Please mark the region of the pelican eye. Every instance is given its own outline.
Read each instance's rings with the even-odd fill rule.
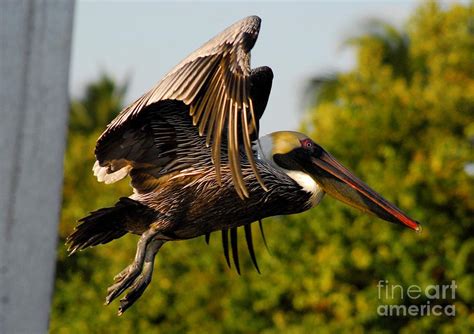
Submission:
[[[306,149],[307,150],[313,150],[314,146],[314,144],[311,139],[307,138],[300,141],[301,143],[302,148]]]

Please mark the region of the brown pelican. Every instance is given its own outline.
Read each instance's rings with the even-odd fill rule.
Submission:
[[[205,235],[207,239],[212,231],[222,231],[224,251],[228,262],[228,231],[230,231],[232,249],[235,263],[238,269],[236,239],[237,227],[244,226],[251,258],[256,265],[249,225],[266,217],[303,212],[317,205],[325,193],[349,205],[387,221],[403,225],[418,231],[419,223],[413,220],[362,182],[319,145],[303,134],[290,131],[276,132],[259,138],[259,122],[268,101],[273,78],[272,70],[268,67],[250,68],[250,51],[257,39],[261,21],[258,16],[251,16],[237,22],[206,43],[171,70],[156,86],[122,111],[109,125],[97,141],[95,152],[97,160],[92,170],[100,182],[112,183],[130,175],[133,194],[127,198],[122,198],[112,207],[99,209],[83,219],[67,240],[71,254],[87,247],[107,243],[128,233],[140,235],[134,261],[116,276],[106,298],[106,305],[128,289],[128,293],[120,302],[120,315],[139,298],[151,280],[155,255],[165,242],[192,238]]]

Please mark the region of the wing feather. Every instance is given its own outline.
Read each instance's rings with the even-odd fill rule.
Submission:
[[[99,139],[97,145],[112,133],[137,117],[144,108],[161,100],[179,100],[190,106],[189,112],[200,135],[206,135],[206,142],[211,148],[212,159],[216,169],[217,179],[220,185],[221,144],[225,137],[227,141],[227,150],[228,160],[232,170],[233,182],[237,192],[241,198],[248,197],[248,191],[243,178],[240,163],[240,147],[244,146],[244,151],[261,185],[265,188],[256,168],[251,146],[251,137],[254,138],[258,129],[250,90],[251,81],[250,52],[257,39],[261,20],[256,16],[251,16],[237,22],[206,43],[200,48],[191,54],[174,68],[152,89],[122,111],[108,126],[106,130]]]

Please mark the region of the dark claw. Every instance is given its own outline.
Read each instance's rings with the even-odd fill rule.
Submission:
[[[231,243],[233,258],[237,273],[240,275],[240,269],[239,262],[238,249],[237,230],[236,226],[235,228],[231,228],[230,234],[231,238]]]
[[[249,224],[244,226],[245,235],[248,248],[252,261],[258,273],[260,274],[260,271],[257,262],[254,250],[252,236],[252,232],[251,225]]]
[[[209,244],[210,238],[210,233],[207,233],[205,236],[205,240],[206,244],[210,245]]]
[[[228,236],[228,231],[227,229],[223,229],[222,232],[222,239],[224,254],[229,268],[231,268],[231,266],[229,256]]]

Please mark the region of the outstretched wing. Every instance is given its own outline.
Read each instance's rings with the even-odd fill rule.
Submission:
[[[243,146],[254,173],[262,187],[266,189],[256,167],[251,147],[251,139],[257,136],[256,106],[250,94],[251,86],[250,51],[257,39],[261,20],[256,16],[251,16],[237,22],[206,43],[180,63],[161,80],[159,84],[121,112],[109,125],[98,141],[97,146],[112,133],[137,117],[148,106],[158,101],[170,99],[182,101],[189,106],[189,114],[192,118],[193,125],[197,127],[200,135],[206,135],[206,144],[212,147],[212,158],[216,171],[217,179],[220,184],[221,146],[223,136],[227,141],[227,153],[235,189],[241,198],[248,197],[248,190],[243,180],[240,162],[239,147]],[[268,98],[266,93],[265,104]]]
[[[147,192],[156,187],[161,176],[188,168],[194,164],[210,159],[211,151],[205,144],[205,139],[198,136],[198,129],[192,125],[192,119],[188,116],[190,107],[186,105],[182,101],[170,100],[164,100],[144,107],[140,114],[101,137],[96,146],[95,153],[97,160],[93,168],[94,172],[100,182],[113,183],[125,177],[130,173],[132,177],[132,184],[138,192]],[[254,101],[257,129],[269,97],[273,76],[271,69],[267,67],[259,67],[251,71],[250,80],[250,98]],[[258,132],[253,132],[251,141],[258,139]],[[223,143],[224,150],[227,144]]]

